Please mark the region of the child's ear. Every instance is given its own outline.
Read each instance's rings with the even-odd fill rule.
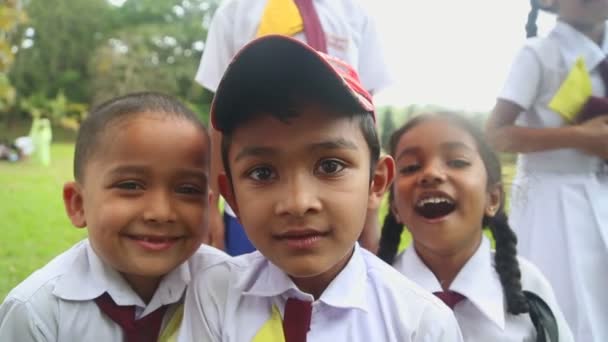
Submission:
[[[77,182],[72,181],[64,184],[63,191],[63,199],[65,208],[68,216],[70,220],[75,227],[82,228],[86,227],[86,221],[84,213],[84,206],[83,201],[82,190],[80,186]]]
[[[490,217],[494,217],[501,205],[503,197],[503,188],[501,183],[497,183],[489,187],[487,197],[485,211],[486,216]]]
[[[219,189],[220,193],[224,198],[233,210],[238,218],[239,215],[238,207],[234,197],[234,192],[232,186],[232,184],[228,178],[225,173],[221,172],[218,176]]]
[[[381,204],[384,195],[391,185],[395,175],[395,163],[392,157],[388,155],[382,155],[379,159],[374,170],[372,171],[368,206],[371,209],[377,209]]]

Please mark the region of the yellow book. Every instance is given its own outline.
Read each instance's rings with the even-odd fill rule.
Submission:
[[[256,36],[259,37],[271,34],[277,34],[289,36],[295,35],[303,30],[303,20],[297,7],[293,0],[268,0],[261,19]]]
[[[272,313],[270,319],[262,326],[253,339],[252,342],[285,342],[283,328],[283,324],[281,316],[279,311],[277,307],[273,305],[272,309]]]
[[[558,90],[555,95],[549,103],[548,107],[560,115],[569,123],[573,122],[575,118],[581,110],[588,99],[592,94],[591,78],[588,72],[583,58],[579,57]]]

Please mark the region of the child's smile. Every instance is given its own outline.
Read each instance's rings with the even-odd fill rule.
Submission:
[[[395,196],[393,206],[393,211],[412,233],[418,246],[424,246],[432,250],[445,252],[463,248],[463,246],[473,249],[477,247],[481,236],[481,220],[489,203],[489,197],[486,171],[473,138],[463,130],[438,119],[430,119],[419,124],[403,135],[400,139],[396,149],[397,175],[394,185]]]
[[[207,139],[201,130],[185,120],[163,118],[152,114],[139,114],[140,116],[124,122],[118,121],[107,126],[111,137],[92,157],[85,170],[84,180],[73,187],[81,190],[84,221],[79,224],[87,226],[92,247],[103,260],[124,275],[128,281],[132,277],[155,279],[162,276],[183,262],[199,247],[207,211]]]
[[[159,235],[143,234],[124,234],[124,236],[130,239],[134,242],[140,247],[145,250],[154,251],[163,251],[169,249],[181,240],[185,238],[184,236]]]
[[[456,203],[454,199],[447,194],[440,191],[428,191],[430,192],[425,192],[419,195],[417,199],[414,203],[414,210],[421,216],[429,220],[434,221],[440,220],[444,218],[455,210],[456,210]]]

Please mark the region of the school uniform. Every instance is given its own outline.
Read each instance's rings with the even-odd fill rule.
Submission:
[[[462,340],[457,324],[449,309],[431,294],[418,287],[375,256],[357,245],[351,258],[345,267],[329,285],[317,301],[312,296],[299,290],[289,276],[258,252],[237,257],[208,268],[206,276],[195,279],[186,296],[185,317],[179,335],[179,341],[209,341],[240,342],[261,341],[260,334],[268,322],[273,319],[273,312],[284,319],[286,302],[290,297],[312,302],[312,312],[309,330],[305,340],[318,342],[331,341],[367,342],[372,341],[447,341],[456,342]]]
[[[348,63],[358,72],[361,82],[365,88],[376,92],[387,86],[390,82],[390,75],[386,65],[374,23],[361,6],[357,0],[314,0],[314,5],[324,32],[327,38],[327,54],[338,58]],[[210,90],[215,92],[223,74],[231,60],[242,47],[255,38],[266,5],[268,0],[230,0],[223,3],[214,14],[208,33],[203,55],[195,79],[200,84]],[[305,41],[305,37],[302,31],[292,36],[298,40]]]
[[[207,267],[228,257],[223,252],[208,246],[203,246],[187,261],[179,266],[164,277],[150,302],[146,305],[118,272],[102,262],[91,247],[89,241],[85,239],[55,258],[42,268],[36,271],[11,291],[0,306],[0,341],[123,341],[123,331],[121,327],[101,311],[95,300],[106,292],[119,306],[135,306],[135,319],[142,319],[163,306],[168,306],[163,316],[163,326],[167,323],[181,303],[187,286],[192,276]]]
[[[519,154],[511,199],[510,223],[518,236],[519,253],[538,266],[547,277],[554,289],[560,305],[577,341],[608,341],[608,277],[606,273],[608,266],[608,164],[599,158],[574,149],[559,149],[532,153]],[[599,73],[599,65],[608,53],[608,36],[604,37],[603,43],[599,46],[566,23],[559,21],[547,37],[530,40],[516,58],[499,98],[513,102],[524,108],[517,121],[518,125],[536,128],[558,127],[566,125],[564,118],[547,107],[579,57],[583,57],[591,80],[593,95],[603,97],[606,90]]]
[[[490,249],[490,243],[485,236],[478,249],[462,268],[448,289],[465,297],[453,306],[453,311],[459,324],[465,341],[483,341],[506,342],[536,341],[536,332],[529,314],[513,315],[507,312],[503,289],[498,275],[494,267],[494,254]],[[558,324],[559,342],[569,342],[574,341],[572,334],[557,304],[552,288],[538,269],[529,262],[521,258],[519,260],[522,277],[522,289],[535,293],[547,303],[555,315]],[[410,247],[397,257],[393,266],[400,272],[430,292],[442,292],[441,285],[435,276],[419,257],[414,248]]]
[[[356,0],[314,0],[313,2],[327,41],[327,54],[338,58],[353,66],[358,73],[363,86],[368,90],[376,92],[386,87],[391,81],[389,71],[386,65],[374,23]],[[195,80],[204,87],[215,92],[224,72],[231,60],[242,47],[255,38],[268,0],[231,0],[223,3],[215,13],[209,29],[202,56]],[[249,241],[230,206],[226,203],[224,216],[226,243],[226,251],[231,255],[238,255],[250,252],[256,249]],[[292,36],[300,41],[306,41],[304,32],[298,32]]]

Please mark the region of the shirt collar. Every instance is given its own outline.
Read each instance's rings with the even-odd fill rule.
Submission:
[[[573,65],[579,57],[583,57],[589,73],[605,58],[608,51],[608,38],[606,33],[601,47],[586,36],[567,23],[558,19],[556,26],[551,32],[549,36],[556,38],[559,44],[562,55],[569,68]]]
[[[100,259],[90,245],[90,241],[86,240],[83,248],[77,250],[71,265],[65,265],[69,270],[59,278],[53,292],[54,295],[64,300],[83,301],[93,300],[106,292],[111,296],[115,303],[121,306],[133,305],[143,309],[142,317],[156,310],[161,306],[178,302],[182,297],[191,277],[187,262],[179,266],[164,277],[150,302],[146,305],[119,273]]]
[[[365,292],[367,284],[367,269],[362,250],[357,244],[354,248],[353,254],[344,268],[328,286],[319,299],[319,301],[330,306],[338,308],[355,308],[367,311],[368,307]],[[242,289],[243,295],[247,296],[270,297],[280,296],[287,297],[295,297],[305,300],[313,300],[312,296],[301,291],[297,287],[286,273],[269,261],[265,261],[262,268],[250,268],[248,272],[236,286]]]
[[[452,283],[449,289],[463,295],[485,316],[499,327],[504,330],[505,326],[505,318],[503,292],[499,278],[493,267],[492,256],[488,239],[484,236],[480,245],[477,250],[460,271]],[[410,247],[401,256],[399,262],[405,275],[430,292],[442,291],[441,285],[435,276],[419,257],[414,248]]]
[[[460,271],[450,286],[450,290],[458,292],[467,297],[483,314],[500,328],[504,330],[505,326],[505,312],[504,295],[501,282],[497,273],[494,267],[493,256],[489,240],[484,235],[480,245],[477,250]]]

